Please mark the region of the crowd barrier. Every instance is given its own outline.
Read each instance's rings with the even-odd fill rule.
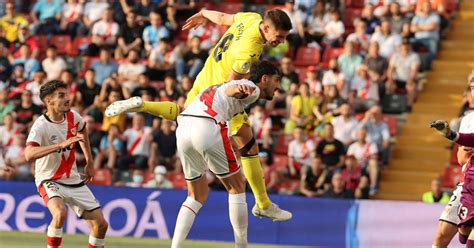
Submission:
[[[323,199],[313,199],[292,196],[272,195],[271,199],[283,208],[293,212],[293,220],[286,222],[276,222],[251,216],[250,210],[254,203],[253,195],[246,193],[249,209],[249,242],[256,243],[302,246],[339,247],[430,247],[437,225],[438,218],[444,206],[439,204],[430,204],[410,202],[364,200],[354,201]],[[105,217],[109,223],[108,236],[153,237],[163,239],[171,239],[178,211],[187,194],[185,190],[163,190],[121,187],[89,186],[101,204]],[[37,193],[33,183],[0,181],[0,231],[14,230],[46,233],[46,229],[51,217],[42,200]],[[228,198],[226,192],[210,192],[207,204],[200,210],[188,239],[203,240],[234,241],[228,214]],[[88,233],[88,227],[84,221],[76,217],[72,211],[68,211],[67,220],[63,230],[68,234]],[[462,247],[455,237],[452,247]]]

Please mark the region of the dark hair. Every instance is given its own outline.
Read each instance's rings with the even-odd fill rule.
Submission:
[[[276,75],[281,75],[281,71],[279,70],[277,66],[276,66],[270,62],[265,60],[264,60],[257,62],[252,65],[249,74],[249,80],[257,84],[260,82],[263,75],[273,75],[278,74]]]
[[[50,45],[49,45],[47,49],[52,49],[57,50],[57,46],[56,46],[52,44]]]
[[[62,88],[67,89],[67,86],[63,81],[59,80],[51,80],[41,86],[40,91],[40,98],[44,103],[44,98],[50,95],[58,89]]]
[[[290,31],[292,28],[292,24],[290,19],[288,15],[283,10],[279,9],[273,9],[265,12],[263,19],[264,20],[270,20],[277,30],[279,30]]]

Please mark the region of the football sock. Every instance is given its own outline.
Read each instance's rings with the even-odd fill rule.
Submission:
[[[245,193],[238,194],[229,194],[229,211],[230,221],[232,225],[234,233],[235,243],[235,248],[243,248],[247,247],[247,240],[248,218],[248,212]]]
[[[468,240],[468,236],[464,235],[460,233],[458,233],[459,242],[462,244],[466,244],[467,240]]]
[[[89,243],[88,248],[104,248],[105,246],[105,239],[102,239],[96,238],[90,235],[89,238]]]
[[[193,224],[195,217],[202,206],[203,205],[191,197],[187,197],[187,198],[182,205],[179,212],[177,219],[171,246],[173,248],[178,248],[182,247],[182,244],[186,238]]]
[[[62,236],[63,232],[62,228],[58,228],[58,229],[54,227],[48,226],[47,233],[47,242],[48,248],[60,248],[62,240]]]
[[[466,248],[474,248],[474,240],[468,239],[466,244]]]
[[[241,162],[244,172],[245,176],[249,183],[255,197],[257,205],[261,209],[266,209],[270,206],[271,202],[267,194],[266,189],[262,168],[260,162],[259,155],[247,157],[241,157]]]
[[[131,111],[138,112],[146,112],[152,115],[159,117],[161,117],[168,120],[175,121],[177,117],[180,113],[180,107],[175,103],[167,101],[161,102],[144,101],[142,106],[134,109]]]

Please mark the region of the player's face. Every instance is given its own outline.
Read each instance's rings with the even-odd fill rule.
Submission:
[[[278,30],[271,24],[266,24],[264,30],[265,39],[270,46],[275,47],[284,42],[289,33],[289,31]]]
[[[469,85],[470,89],[471,97],[473,97],[474,99],[474,80],[472,81],[471,81]]]
[[[70,110],[70,100],[66,89],[62,88],[60,88],[55,91],[49,101],[50,106],[57,112],[66,112]]]
[[[262,90],[261,88],[262,93],[262,97],[260,98],[263,98],[267,100],[272,100],[276,91],[279,90],[280,80],[281,79],[280,75],[276,74],[274,75],[264,75],[262,79],[264,81],[262,82],[264,86]]]

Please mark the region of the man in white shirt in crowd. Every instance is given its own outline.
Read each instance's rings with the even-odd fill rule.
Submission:
[[[353,116],[353,111],[350,105],[346,103],[342,104],[339,109],[340,115],[333,118],[332,123],[335,128],[334,129],[335,132],[334,137],[338,140],[342,142],[346,147],[352,143],[355,135],[355,131],[358,124],[358,120]]]
[[[57,56],[57,48],[55,45],[51,45],[47,48],[46,53],[46,57],[42,62],[42,66],[47,75],[47,80],[52,80],[59,79],[59,77],[62,72],[62,71],[67,69],[67,66],[65,62],[62,58]]]

